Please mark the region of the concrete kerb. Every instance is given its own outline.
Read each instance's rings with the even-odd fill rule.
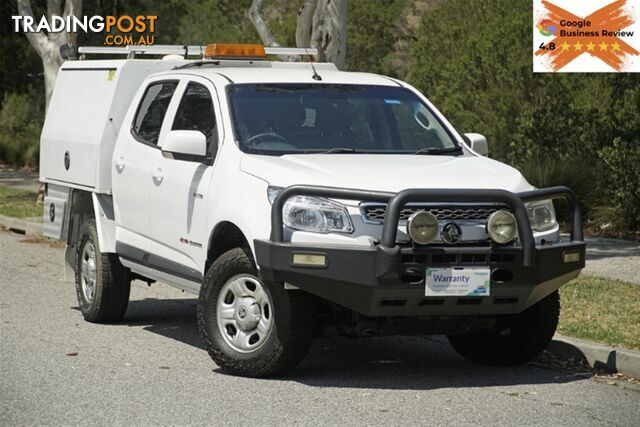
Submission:
[[[632,378],[640,379],[640,351],[613,347],[598,343],[564,336],[556,334],[547,349],[551,352],[564,357],[572,357],[578,360],[585,362],[590,366],[597,369],[602,369],[611,372],[617,372]]]
[[[0,215],[0,224],[6,228],[17,233],[32,236],[41,236],[43,233],[43,225],[42,218],[16,218]]]

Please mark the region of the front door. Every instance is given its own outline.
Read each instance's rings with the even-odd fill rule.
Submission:
[[[219,121],[216,116],[217,97],[212,83],[203,78],[191,77],[181,82],[169,112],[171,119],[165,122],[160,139],[160,147],[165,136],[172,130],[196,130],[202,132],[207,138],[207,158],[193,158],[164,152],[156,153],[152,159],[151,172],[153,177],[150,193],[150,235],[152,242],[152,255],[156,260],[150,259],[150,263],[166,269],[170,273],[195,282],[201,283],[208,246],[207,207],[214,160],[218,150],[218,143],[221,139]]]

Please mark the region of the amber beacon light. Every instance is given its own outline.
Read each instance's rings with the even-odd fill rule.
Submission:
[[[204,54],[204,58],[245,58],[262,59],[266,57],[264,46],[257,44],[226,44],[215,43],[207,45]]]

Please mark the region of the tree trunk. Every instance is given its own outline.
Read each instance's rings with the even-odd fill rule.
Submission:
[[[260,11],[262,4],[262,0],[253,0],[252,4],[247,12],[247,16],[254,26],[259,35],[262,40],[264,45],[270,47],[277,47],[281,45],[276,41],[272,34],[264,21],[261,16]]]
[[[347,25],[347,4],[346,0],[319,0],[313,18],[313,29],[311,35],[311,47],[317,48],[319,53],[318,60],[332,62],[340,69],[344,68],[346,59]]]
[[[64,61],[60,54],[60,47],[66,44],[76,45],[77,41],[77,34],[64,31],[57,33],[25,33],[27,38],[40,57],[42,61],[44,73],[46,107],[45,112],[47,111],[50,99],[59,68]],[[72,15],[79,16],[82,14],[82,6],[83,0],[65,0],[64,10],[62,10],[62,4],[63,0],[47,0],[47,16],[50,23],[53,16],[61,16],[65,18]],[[34,17],[29,0],[17,0],[18,11],[20,15],[33,17],[36,23],[40,21],[39,17]]]
[[[318,49],[318,61],[332,62],[339,68],[343,68],[346,61],[347,22],[347,0],[304,0],[298,15],[296,33],[296,47],[309,47]],[[280,46],[271,33],[260,14],[262,0],[253,0],[252,4],[248,11],[247,15],[255,27],[265,46]],[[286,60],[288,58],[280,58]]]
[[[305,0],[299,11],[297,22],[296,35],[296,47],[310,47],[313,19],[317,6],[319,0]]]
[[[44,74],[46,109],[47,110],[59,69],[63,62],[63,60],[59,52],[59,48],[52,47],[47,49],[41,57],[43,66]]]

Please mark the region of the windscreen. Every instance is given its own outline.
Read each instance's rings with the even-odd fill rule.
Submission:
[[[228,90],[236,136],[243,152],[271,155],[316,153],[414,153],[420,150],[446,150],[459,148],[452,137],[430,110],[412,91],[399,87],[362,85],[314,84],[234,84]]]

